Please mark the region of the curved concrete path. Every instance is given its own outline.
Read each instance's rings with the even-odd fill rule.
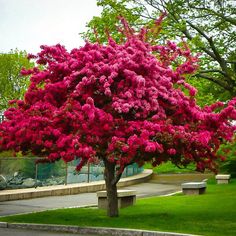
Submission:
[[[56,232],[35,230],[26,229],[4,228],[0,228],[0,235],[9,236],[33,236],[31,235],[38,236],[84,236],[84,233],[83,235],[79,234],[70,233],[60,232]],[[98,236],[96,235],[91,235],[85,234],[88,236]]]
[[[38,211],[42,211],[50,209],[62,208],[75,207],[79,207],[87,205],[97,205],[97,200],[96,193],[81,193],[75,195],[57,196],[53,196],[22,200],[6,201],[0,202],[0,216],[15,214],[26,213]],[[125,187],[119,189],[126,189],[137,190],[137,198],[153,196],[157,196],[169,194],[180,190],[180,186],[178,185],[157,184],[157,183],[147,182]]]

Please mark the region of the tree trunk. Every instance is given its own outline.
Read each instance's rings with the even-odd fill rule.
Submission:
[[[117,190],[116,182],[115,167],[115,163],[110,163],[110,162],[105,160],[104,162],[105,166],[104,176],[106,185],[107,197],[107,204],[108,202],[107,209],[107,215],[110,217],[118,217],[119,215],[118,205]]]

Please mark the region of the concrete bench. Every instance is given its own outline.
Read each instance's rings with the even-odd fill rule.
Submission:
[[[118,197],[118,206],[119,208],[123,208],[129,206],[134,205],[136,201],[136,196],[137,192],[133,190],[119,190],[117,191]],[[107,209],[107,191],[99,191],[98,193],[97,191],[98,203],[98,208],[103,209]]]
[[[195,195],[204,194],[206,189],[206,182],[191,182],[187,183],[183,183],[181,186],[182,188],[182,192],[187,195]]]
[[[217,176],[215,177],[217,181],[217,184],[228,184],[231,176],[230,174],[217,174],[219,175],[215,175]]]

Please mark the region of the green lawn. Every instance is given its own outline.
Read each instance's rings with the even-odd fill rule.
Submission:
[[[153,167],[151,164],[147,163],[144,166],[145,169],[153,169],[153,172],[156,173],[161,174],[176,173],[189,173],[194,172],[195,166],[193,165],[189,165],[188,168],[179,168],[170,162],[167,162],[160,165],[161,166]]]
[[[155,197],[137,200],[137,205],[120,210],[120,218],[108,218],[105,211],[94,208],[84,208],[64,209],[48,211],[23,215],[19,215],[0,218],[0,221],[15,222],[21,222],[70,225],[87,226],[115,227],[167,231],[190,233],[203,235],[232,236],[236,236],[236,180],[234,180],[228,185],[217,185],[212,181],[207,185],[207,194],[196,196],[188,196],[179,194],[175,196],[165,197]]]

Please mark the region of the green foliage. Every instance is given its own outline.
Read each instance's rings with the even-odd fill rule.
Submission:
[[[121,26],[120,23],[119,16],[124,16],[129,23],[134,27],[138,25],[142,25],[143,23],[142,18],[141,20],[139,14],[142,10],[138,5],[131,10],[128,6],[130,1],[122,0],[118,1],[114,0],[98,0],[96,5],[103,7],[103,12],[101,13],[101,17],[94,17],[86,26],[90,29],[86,32],[82,33],[83,38],[88,39],[92,42],[96,42],[97,41],[105,43],[107,42],[107,34],[111,35],[116,41],[122,41],[123,34],[117,30],[117,27]],[[95,38],[97,34],[98,38]]]
[[[0,97],[0,111],[1,111],[5,110],[8,106],[8,101],[14,99],[22,99],[25,91],[28,86],[30,80],[26,77],[21,77],[20,72],[22,68],[29,68],[33,66],[33,63],[30,63],[27,58],[27,54],[28,53],[17,50],[13,50],[8,53],[1,53],[0,56],[0,92],[1,90]]]
[[[34,178],[35,176],[35,161],[32,157],[32,159],[26,157],[30,157],[33,155],[29,154],[28,156],[22,156],[22,154],[20,153],[16,154],[18,155],[14,157],[15,154],[10,150],[11,151],[6,151],[0,152],[0,173],[5,175],[9,175],[14,176],[12,175],[16,172],[20,173],[25,177],[30,178]]]
[[[174,174],[181,173],[186,173],[193,172],[195,171],[195,167],[194,165],[190,166],[187,167],[189,168],[178,168],[177,166],[170,162],[167,162],[160,165],[161,166],[154,167],[149,163],[145,164],[144,168],[147,169],[153,169],[153,172],[159,174],[163,174],[172,173],[170,174],[176,173]]]
[[[202,107],[207,106],[205,105],[210,105],[217,101],[227,101],[230,97],[230,96],[229,92],[225,90],[221,87],[208,80],[194,76],[187,79],[187,82],[193,86],[198,90],[196,97],[197,104]]]
[[[1,221],[14,222],[26,222],[30,223],[53,224],[82,226],[105,227],[128,228],[174,232],[189,233],[210,236],[216,236],[223,235],[232,236],[236,235],[236,221],[235,223],[236,213],[235,205],[236,197],[236,181],[234,180],[228,185],[217,185],[213,183],[208,183],[206,195],[193,196],[179,195],[167,197],[155,197],[137,200],[137,205],[121,209],[121,216],[118,218],[111,218],[107,217],[105,211],[94,208],[75,208],[54,210],[28,214],[11,216],[1,218]]]
[[[0,152],[0,160],[1,158],[12,157],[13,155],[13,151],[9,150],[8,151],[4,151]]]
[[[231,143],[228,143],[222,144],[220,150],[218,151],[219,155],[226,156],[226,160],[220,163],[220,165],[219,172],[224,173],[232,174],[231,175],[232,177],[236,177],[236,142],[236,138],[235,136],[235,141]]]
[[[32,157],[32,155],[30,152],[27,156],[23,156],[21,153],[17,153],[17,156],[14,157],[15,154],[11,151],[2,151],[4,152],[0,152],[0,173],[6,175],[12,175],[16,172],[20,173],[23,176],[29,178],[35,178],[36,176],[36,165],[35,163],[36,157]],[[39,163],[37,167],[37,178],[40,180],[44,180],[52,177],[53,176],[57,177],[60,176],[65,176],[66,173],[65,168],[65,163],[62,161],[58,161],[54,163]]]
[[[32,153],[27,154],[29,155],[24,155],[23,156],[21,152],[17,153],[17,154],[10,150],[8,151],[4,151],[0,152],[0,174],[8,175],[12,175],[16,172],[20,173],[23,176],[29,178],[35,178],[36,176],[36,165],[35,163],[36,157],[33,157]],[[52,176],[56,177],[63,176],[63,178],[66,174],[66,169],[65,171],[66,166],[64,162],[64,161],[61,160],[54,163],[39,163],[37,167],[37,178],[40,180],[44,180],[52,177]]]

